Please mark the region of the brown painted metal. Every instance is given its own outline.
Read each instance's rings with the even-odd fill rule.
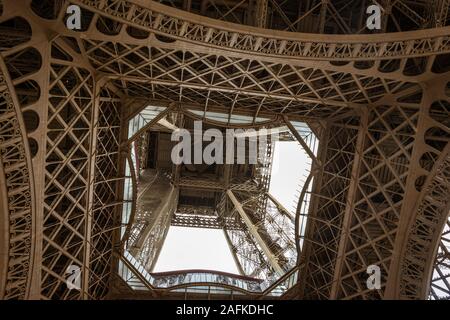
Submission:
[[[226,113],[229,119],[237,115],[251,115],[254,120],[249,126],[264,126],[256,118],[278,121],[307,121],[313,128],[321,128],[319,154],[311,158],[316,162],[306,234],[298,262],[302,264],[298,285],[289,292],[290,297],[310,299],[413,299],[438,298],[438,289],[450,296],[448,247],[450,104],[450,52],[449,1],[381,1],[385,33],[356,34],[366,32],[364,18],[352,19],[352,5],[364,15],[364,6],[359,1],[295,1],[295,11],[288,8],[291,1],[202,1],[171,1],[172,5],[185,11],[147,0],[2,1],[0,5],[0,202],[1,254],[0,273],[0,298],[69,299],[103,299],[116,285],[117,253],[123,244],[120,234],[125,168],[131,141],[136,141],[163,116],[175,123],[174,114],[192,115],[190,109]],[[248,228],[238,223],[243,229],[223,227],[242,272],[247,275],[270,274],[270,264],[251,238]],[[194,181],[175,175],[175,182],[187,188],[200,187],[205,190],[233,190],[247,212],[257,212],[267,200],[266,190],[258,190],[246,183]],[[171,107],[129,140],[127,134],[128,119],[139,112],[148,102]],[[67,30],[64,15],[69,4],[81,5],[83,12],[82,31]],[[276,244],[269,220],[261,219],[257,227],[265,236],[266,251],[290,248],[290,244]],[[383,273],[381,290],[369,290],[365,283],[367,265],[377,264]],[[74,264],[82,269],[82,290],[67,290],[65,269]],[[219,199],[222,213],[237,215],[226,197]],[[271,175],[260,177],[260,184],[266,189]],[[159,253],[165,233],[156,236]],[[223,127],[236,127],[230,120]],[[206,16],[195,15],[197,8]]]

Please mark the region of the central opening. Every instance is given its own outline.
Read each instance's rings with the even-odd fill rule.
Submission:
[[[296,267],[301,241],[295,234],[297,230],[301,235],[308,207],[308,198],[301,194],[312,165],[310,155],[303,147],[308,144],[315,153],[316,141],[312,130],[304,123],[277,119],[192,110],[184,113],[174,112],[158,106],[148,106],[130,119],[128,132],[130,151],[127,163],[124,199],[129,199],[129,205],[124,206],[122,234],[125,246],[125,257],[154,286],[177,287],[197,282],[232,285],[252,292],[262,292]],[[229,140],[233,151],[229,157]],[[288,288],[277,286],[283,290]]]

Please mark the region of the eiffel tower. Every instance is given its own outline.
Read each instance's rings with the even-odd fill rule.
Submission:
[[[450,50],[449,1],[261,0],[2,0],[0,10],[0,299],[450,299]],[[281,140],[295,142],[308,158],[308,169],[299,184],[295,211],[288,210],[269,190],[275,143],[271,138],[252,163],[248,144],[244,163],[174,164],[171,157],[173,132],[194,130],[195,121],[201,121],[204,130],[276,130]],[[222,229],[239,274],[208,270],[153,272],[170,226]],[[373,287],[368,285],[371,267],[376,269],[379,283]],[[379,21],[379,27],[368,24],[370,19]]]

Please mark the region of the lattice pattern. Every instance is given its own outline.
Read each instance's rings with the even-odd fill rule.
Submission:
[[[422,38],[410,39],[406,41],[389,41],[385,36],[383,40],[371,41],[365,37],[353,43],[330,42],[314,40],[310,38],[298,39],[300,37],[275,37],[271,38],[261,34],[230,29],[213,27],[206,24],[202,25],[197,22],[191,22],[187,15],[179,11],[173,11],[162,5],[150,1],[147,7],[139,5],[130,0],[111,0],[102,2],[90,0],[70,1],[77,3],[90,10],[98,13],[104,17],[99,19],[103,22],[104,34],[119,34],[121,27],[120,23],[107,23],[111,20],[127,21],[127,24],[136,28],[141,28],[148,32],[154,32],[169,36],[176,39],[184,39],[205,45],[225,47],[236,50],[282,56],[294,56],[309,59],[316,58],[341,60],[346,59],[392,57],[402,57],[414,54],[432,53],[437,51],[449,51],[450,37],[441,35],[432,37],[428,35]],[[141,33],[141,37],[147,38],[149,36]]]
[[[314,180],[313,198],[304,251],[306,265],[301,277],[302,295],[307,298],[381,298],[389,291],[392,297],[425,298],[435,250],[448,213],[448,164],[446,146],[450,138],[448,92],[448,55],[450,51],[448,27],[387,37],[383,35],[328,37],[260,31],[236,25],[227,25],[206,19],[201,23],[191,14],[171,9],[154,2],[143,5],[134,0],[28,1],[24,7],[16,1],[2,1],[0,12],[18,14],[16,18],[0,16],[0,47],[11,81],[8,88],[0,84],[4,101],[0,101],[0,148],[8,148],[1,156],[8,188],[12,179],[22,184],[21,192],[14,193],[20,210],[18,221],[10,221],[10,227],[21,240],[9,244],[20,257],[9,261],[14,278],[7,287],[6,298],[27,296],[25,284],[31,274],[41,274],[41,285],[33,284],[44,298],[103,298],[107,290],[115,224],[116,205],[120,205],[121,163],[119,159],[119,98],[143,96],[157,100],[191,106],[203,111],[228,110],[230,120],[234,114],[246,114],[254,119],[282,114],[298,120],[314,117],[331,119],[321,150],[322,171]],[[42,247],[36,241],[38,270],[26,271],[32,241],[26,240],[30,232],[30,198],[25,188],[33,188],[26,176],[27,143],[23,138],[34,122],[28,120],[25,128],[20,124],[19,103],[22,111],[37,110],[42,119],[34,136],[40,153],[33,162],[37,169],[32,175],[38,179],[36,198],[44,208],[36,205],[36,237],[43,236]],[[392,29],[447,25],[449,0],[440,0],[427,5],[397,0],[390,11],[391,25],[399,15],[410,20]],[[272,271],[247,231],[226,231],[246,273],[271,277]],[[325,16],[317,27],[325,33],[332,15],[339,30],[345,32],[355,27],[334,0],[321,3],[307,14]],[[64,27],[65,8],[71,2],[83,6],[83,32],[73,32]],[[381,291],[364,291],[365,268],[369,262],[382,267],[383,281]],[[64,271],[70,263],[83,267],[82,292],[66,290]],[[276,10],[288,29],[309,27],[280,14],[284,9],[269,0],[268,5]],[[431,295],[435,297],[437,285],[443,287],[448,276],[443,273],[433,278]],[[94,71],[110,80],[106,88],[95,88]],[[347,115],[368,109],[368,113],[361,123]],[[435,265],[441,271],[445,264],[442,244]],[[6,92],[18,101],[14,116]],[[17,166],[5,165],[4,156],[19,161]],[[53,22],[43,23],[34,13]],[[401,252],[398,257],[391,258],[390,251]],[[422,99],[417,83],[424,89]],[[21,175],[7,176],[17,170]]]
[[[235,230],[239,229],[243,226],[232,217],[218,216],[216,210],[210,207],[207,207],[179,204],[176,211],[172,217],[171,226],[181,226],[188,227],[205,228],[222,229],[225,224],[228,230]]]
[[[43,227],[44,237],[43,243],[42,280],[42,295],[48,298],[81,298],[83,294],[87,294],[88,289],[85,282],[81,292],[75,290],[69,291],[65,283],[65,270],[70,265],[76,265],[83,269],[83,278],[90,270],[84,266],[89,262],[89,252],[87,248],[91,225],[88,215],[89,209],[89,193],[92,170],[90,166],[92,138],[94,131],[93,119],[94,99],[92,75],[84,69],[53,62],[50,66],[46,162],[45,168],[44,213]]]
[[[257,245],[249,231],[243,226],[238,230],[225,230],[231,244],[232,254],[236,256],[245,275],[248,275],[256,278],[269,279],[273,279],[275,276],[274,272],[266,260],[262,251]]]
[[[264,257],[262,252],[255,242],[252,236],[242,220],[237,213],[231,215],[231,219],[240,227],[235,229],[227,229],[226,225],[223,225],[225,236],[231,251],[239,268],[243,274],[255,277],[261,276],[266,277],[273,272]],[[223,193],[217,208],[219,217],[228,216],[233,205],[230,202],[226,193]]]
[[[450,205],[448,197],[449,191],[449,179],[450,127],[450,104],[445,93],[445,83],[437,82],[432,93],[427,95],[423,108],[423,114],[424,124],[420,134],[423,138],[421,151],[418,156],[418,173],[411,178],[415,190],[420,192],[413,210],[412,222],[408,230],[408,240],[405,246],[405,253],[400,265],[403,275],[399,284],[401,297],[412,299],[421,299],[429,295],[437,299],[437,294],[449,296],[444,290],[439,292],[438,287],[446,289],[446,275],[441,269],[445,270],[445,250],[443,255],[441,254],[446,245],[439,245],[439,236],[445,241],[445,226]],[[432,273],[430,261],[435,261],[435,274]],[[430,277],[432,286],[430,288]]]
[[[275,254],[282,256],[285,261],[285,267],[288,271],[295,265],[297,256],[294,231],[294,221],[287,213],[283,211],[269,198],[266,205],[266,213],[263,220],[259,223],[265,227],[267,233],[271,236],[272,243],[276,243],[280,248]]]
[[[267,202],[267,196],[264,192],[256,194],[250,194],[243,192],[234,192],[243,209],[256,229],[259,235],[272,254],[276,259],[282,270],[287,271],[293,266],[295,258],[292,257],[295,251],[294,247],[293,222],[288,219],[284,219],[282,213],[277,209],[271,206],[264,208],[259,208]],[[259,251],[258,257],[263,260],[259,262],[260,265],[249,273],[249,257],[239,256],[239,252],[237,252],[243,268],[247,275],[271,281],[275,278],[273,267],[270,263],[269,259],[259,243],[255,240],[248,227],[244,227],[242,231],[226,229],[233,243],[233,247],[238,248],[235,241],[248,241],[248,237],[252,238],[251,244],[255,253]],[[233,207],[231,212],[232,217],[243,224],[243,220]],[[291,227],[282,229],[280,225]],[[237,250],[242,250],[245,248],[240,248]],[[246,247],[250,246],[247,243]]]
[[[389,272],[390,261],[394,245],[397,227],[404,198],[406,181],[416,132],[418,115],[418,108],[413,107],[409,108],[398,106],[385,107],[381,106],[372,109],[369,113],[367,128],[361,127],[361,131],[364,135],[364,141],[357,177],[355,181],[357,185],[355,198],[353,203],[348,236],[339,278],[337,297],[354,298],[383,298],[383,292],[386,281],[386,276]],[[366,269],[370,265],[376,265],[380,267],[381,275],[381,289],[377,291],[368,289],[366,285],[367,275]]]
[[[34,191],[31,178],[30,156],[25,135],[23,121],[15,94],[14,89],[8,80],[9,74],[3,61],[0,57],[0,181],[6,189],[6,199],[0,199],[2,201],[6,201],[5,205],[8,211],[6,216],[8,220],[3,222],[8,232],[7,236],[9,243],[6,254],[1,258],[6,260],[6,280],[4,292],[0,292],[0,297],[4,299],[11,299],[26,298],[28,294],[33,252],[32,251],[33,246],[32,235],[34,207]]]

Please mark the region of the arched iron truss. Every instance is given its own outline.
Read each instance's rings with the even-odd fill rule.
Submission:
[[[119,247],[126,163],[128,150],[127,121],[142,108],[142,100],[188,115],[190,110],[227,113],[229,118],[238,115],[260,118],[306,122],[319,130],[320,145],[310,193],[311,197],[297,283],[288,291],[290,297],[332,299],[426,298],[436,277],[431,275],[449,261],[441,242],[445,240],[449,207],[448,186],[448,151],[450,136],[450,92],[448,1],[436,1],[425,6],[422,1],[396,2],[382,1],[387,31],[405,31],[386,34],[357,34],[362,23],[350,19],[338,5],[339,1],[310,1],[310,7],[298,7],[299,16],[271,1],[260,1],[268,5],[248,11],[264,15],[266,23],[259,25],[243,16],[242,7],[230,8],[226,16],[209,1],[204,1],[206,18],[152,1],[134,0],[5,1],[0,2],[0,65],[1,69],[0,134],[0,200],[8,199],[7,209],[3,203],[0,224],[8,236],[0,238],[3,257],[7,257],[7,263],[0,264],[0,298],[76,299],[102,299],[115,288],[117,259],[113,253]],[[82,31],[72,31],[65,27],[66,9],[70,3],[82,7]],[[366,267],[372,264],[379,265],[382,275],[381,290],[369,290],[366,286]],[[65,272],[71,264],[82,269],[81,291],[67,289]],[[321,22],[316,30],[306,21],[315,15]],[[259,28],[264,26],[293,31],[297,33]],[[439,285],[449,286],[441,272]],[[312,34],[317,31],[346,34]],[[202,11],[194,5],[187,11]],[[181,1],[173,1],[175,6],[181,7]]]

